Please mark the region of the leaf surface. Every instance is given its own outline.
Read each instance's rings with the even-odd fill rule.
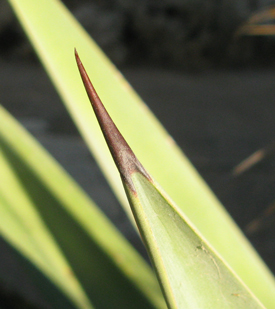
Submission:
[[[164,300],[157,281],[151,269],[143,259],[130,245],[80,188],[50,156],[27,133],[0,105],[0,170],[1,178],[5,180],[0,182],[0,232],[3,238],[17,249],[19,253],[32,263],[78,308],[92,308],[92,303],[97,308],[166,308]],[[54,300],[54,308],[61,308]]]
[[[95,117],[91,114],[89,104],[78,78],[77,68],[74,64],[72,51],[76,47],[85,63],[87,70],[92,76],[96,89],[111,115],[143,164],[201,233],[267,307],[273,309],[275,305],[275,282],[273,276],[236,225],[210,190],[174,142],[134,91],[62,4],[60,1],[50,0],[9,0],[35,49],[72,117],[107,178],[110,184],[127,211],[129,212],[128,203],[116,169],[100,131]]]
[[[184,308],[188,309],[201,308],[264,308],[256,298],[214,250],[208,244],[175,204],[169,200],[141,164],[113,122],[93,87],[77,53],[76,58],[83,82],[108,146],[119,171],[138,227],[157,273],[169,308],[174,309]]]

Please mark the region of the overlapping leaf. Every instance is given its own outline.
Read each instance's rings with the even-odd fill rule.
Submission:
[[[150,268],[128,243],[123,238],[87,196],[50,156],[18,125],[0,105],[0,172],[1,176],[0,189],[0,234],[8,241],[55,285],[59,288],[74,305],[79,308],[92,308],[92,303],[99,308],[166,308],[165,304],[156,279]],[[57,299],[49,298],[54,308],[67,308],[64,302],[64,296]]]
[[[93,42],[62,5],[59,1],[49,0],[9,0],[44,65],[50,75],[79,129],[121,201],[126,205],[123,189],[120,184],[118,174],[112,161],[94,118],[90,112],[88,104],[77,77],[76,68],[73,64],[72,50],[76,46],[94,81],[95,86],[113,118],[145,166],[177,204],[183,212],[203,235],[267,307],[271,308],[275,307],[275,286],[273,277],[253,249],[187,160],[138,97]]]

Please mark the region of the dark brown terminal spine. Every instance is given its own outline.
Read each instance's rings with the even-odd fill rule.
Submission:
[[[75,54],[76,60],[80,73],[82,80],[98,121],[116,165],[123,179],[134,193],[136,191],[131,178],[131,174],[134,172],[138,172],[144,175],[147,179],[151,181],[150,177],[136,157],[126,141],[125,140],[112,120],[101,101],[94,88],[82,63],[75,48]]]

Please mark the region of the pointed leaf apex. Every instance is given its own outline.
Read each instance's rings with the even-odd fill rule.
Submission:
[[[75,54],[76,60],[81,77],[92,106],[106,141],[116,165],[120,173],[122,178],[132,191],[135,192],[135,189],[131,177],[131,173],[138,172],[144,175],[147,179],[151,181],[151,178],[140,163],[114,123],[106,110],[93,86],[75,48]]]

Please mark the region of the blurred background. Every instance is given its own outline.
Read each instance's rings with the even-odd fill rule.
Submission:
[[[275,1],[263,0],[167,0],[160,1],[145,0],[63,0],[65,4],[134,87],[186,154],[235,220],[251,241],[273,272],[275,272],[275,122],[275,23]],[[84,188],[126,236],[145,255],[142,245],[85,146],[38,60],[7,2],[0,0],[0,101],[56,158]],[[18,283],[14,279],[22,270],[14,264],[12,251],[1,239],[0,262],[4,266],[0,270],[8,278],[4,285],[7,290]],[[32,284],[25,278],[25,286],[30,286],[30,297],[38,297]],[[12,304],[8,307],[7,302],[2,308],[15,308]]]
[[[117,66],[141,64],[163,68],[191,70],[198,70],[221,67],[245,67],[253,65],[269,65],[274,62],[273,50],[275,41],[272,37],[252,36],[235,36],[238,29],[255,13],[272,6],[275,2],[271,0],[210,0],[206,1],[198,0],[165,0],[161,1],[147,0],[140,1],[136,0],[64,0],[63,2],[71,11]],[[22,58],[31,57],[32,50],[21,31],[6,0],[0,0],[0,30],[1,56],[7,58]]]

